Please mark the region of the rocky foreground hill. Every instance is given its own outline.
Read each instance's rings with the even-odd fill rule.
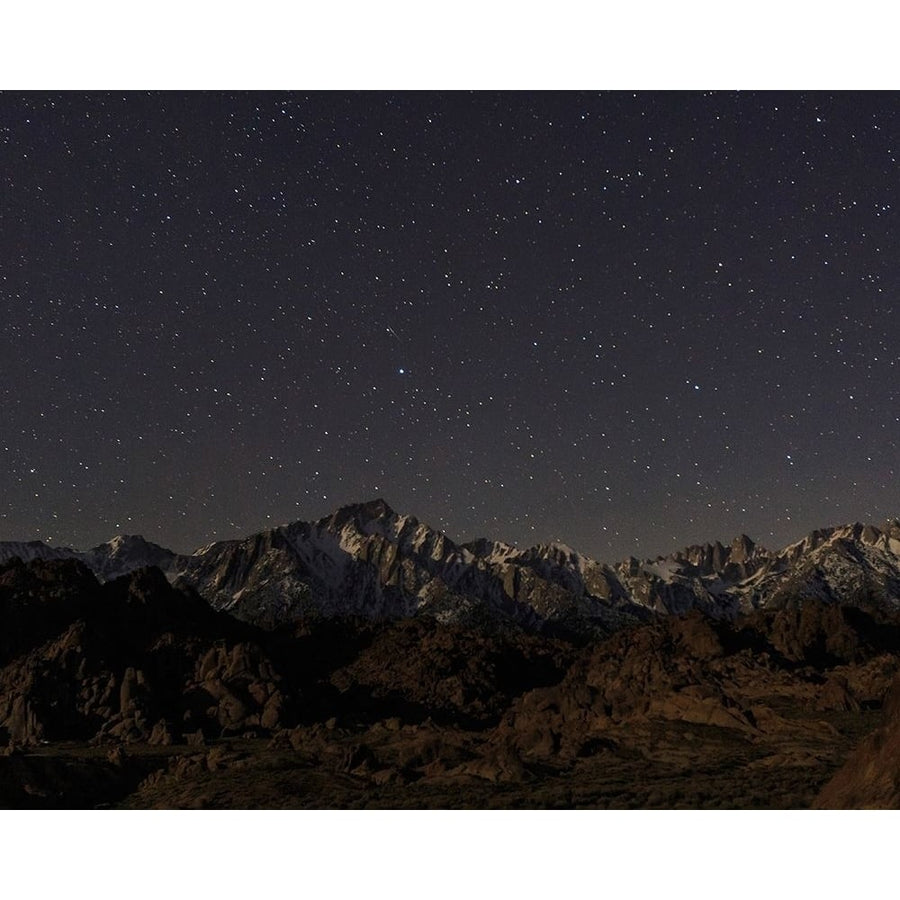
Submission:
[[[848,603],[838,596],[782,593],[779,602],[722,615],[723,603],[664,614],[625,598],[646,612],[617,620],[609,635],[547,626],[558,621],[549,605],[520,610],[514,595],[498,590],[495,606],[457,622],[446,616],[446,598],[403,618],[391,604],[408,595],[420,569],[386,561],[387,547],[429,535],[408,523],[367,545],[396,580],[384,588],[386,616],[322,615],[314,594],[303,615],[263,628],[216,609],[185,579],[149,566],[103,581],[80,559],[13,559],[0,566],[0,798],[4,807],[653,807],[710,808],[898,805],[890,747],[895,743],[896,703],[883,704],[900,669],[900,620],[886,581],[868,580]],[[685,553],[680,576],[715,588],[705,573],[743,565],[729,583],[763,585],[780,564],[753,550],[713,546],[712,552]],[[885,561],[892,536],[826,536],[811,551],[822,564],[804,584],[832,585],[838,559],[855,559],[849,548],[859,541],[863,559]],[[237,541],[231,554],[217,545],[219,587],[232,600],[231,586],[251,583],[251,545]],[[572,561],[557,548],[501,571],[559,586]],[[438,543],[418,543],[420,555],[447,573],[452,552]],[[473,559],[499,558],[518,551],[496,546],[467,548]],[[583,565],[579,581],[567,582],[566,597],[597,583]],[[351,512],[316,533],[360,529]],[[337,571],[376,583],[371,572],[353,564]],[[674,573],[657,563],[663,583],[677,584]]]

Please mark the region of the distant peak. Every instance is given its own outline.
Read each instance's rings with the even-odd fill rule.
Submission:
[[[543,546],[548,552],[560,553],[567,556],[574,556],[579,554],[570,546],[558,540],[556,541],[552,541]]]
[[[384,499],[379,497],[359,504],[356,507],[359,513],[372,518],[382,518],[397,515],[391,507]]]
[[[553,542],[538,544],[531,548],[528,552],[540,558],[568,562],[575,564],[577,560],[584,560],[591,561],[589,557],[586,557],[570,546],[560,541],[551,541]]]
[[[480,537],[462,544],[461,548],[467,550],[477,557],[485,558],[498,553],[508,555],[516,552],[515,546],[502,541],[493,540],[486,537]]]
[[[157,545],[150,543],[141,535],[120,534],[113,537],[102,546],[106,546],[114,550],[120,550],[126,548],[135,548],[156,547]]]
[[[746,562],[753,554],[756,547],[755,543],[747,534],[742,534],[732,540],[730,547],[730,561],[736,563]]]
[[[350,519],[355,519],[359,521],[367,521],[390,518],[397,516],[395,512],[383,498],[375,498],[366,502],[351,504],[341,507],[329,518],[335,521],[344,521]]]

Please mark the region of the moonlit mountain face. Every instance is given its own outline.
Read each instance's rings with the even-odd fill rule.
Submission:
[[[0,100],[3,160],[0,359],[0,538],[91,548],[114,534],[138,531],[158,545],[184,551],[205,541],[235,539],[281,522],[317,520],[343,504],[382,494],[461,540],[497,534],[521,547],[563,542],[598,560],[670,553],[714,535],[752,534],[774,548],[826,522],[881,521],[895,514],[898,443],[897,187],[900,126],[895,95],[876,93],[431,93],[3,93]]]
[[[118,537],[89,551],[50,548],[38,542],[0,544],[0,562],[15,556],[25,559],[74,558],[86,564],[104,581],[150,565],[162,568],[172,582],[195,589],[215,608],[267,628],[302,618],[359,617],[372,620],[427,616],[443,623],[512,625],[533,631],[585,636],[608,634],[630,624],[697,609],[715,618],[728,619],[759,609],[798,608],[808,601],[900,607],[900,525],[895,520],[878,527],[857,524],[821,529],[778,551],[767,550],[743,535],[730,542],[691,546],[672,555],[644,561],[631,558],[614,565],[601,564],[560,543],[523,548],[485,539],[461,545],[410,515],[399,515],[381,499],[342,508],[316,522],[295,522],[237,540],[210,544],[189,555],[178,555],[136,537]]]

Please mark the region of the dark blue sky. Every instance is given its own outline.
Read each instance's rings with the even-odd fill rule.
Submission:
[[[485,535],[521,544],[558,539],[602,560],[661,554],[688,543],[747,534],[774,547],[820,525],[900,516],[894,473],[900,436],[897,212],[900,96],[880,93],[415,93],[1,94],[0,99],[0,287],[4,324],[0,337],[0,539],[40,538],[83,547],[127,531],[182,550],[377,496],[462,540]]]

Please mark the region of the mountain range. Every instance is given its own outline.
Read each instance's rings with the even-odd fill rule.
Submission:
[[[85,564],[102,583],[151,565],[161,569],[173,585],[193,588],[215,609],[267,629],[301,618],[359,617],[373,620],[428,616],[444,624],[511,627],[558,636],[602,637],[629,625],[696,609],[716,619],[734,620],[739,614],[796,607],[807,601],[900,608],[900,522],[893,520],[878,526],[855,523],[815,530],[801,540],[778,550],[768,550],[743,534],[726,545],[718,542],[691,546],[670,555],[644,561],[631,557],[614,565],[600,563],[558,542],[521,549],[487,538],[459,544],[410,515],[398,514],[381,498],[345,507],[319,520],[281,525],[241,539],[215,542],[188,554],[179,554],[135,536],[119,536],[88,550],[53,547],[41,542],[0,542],[0,563],[17,556],[23,560],[75,559]]]
[[[557,543],[521,549],[486,539],[461,544],[376,500],[345,507],[315,522],[296,522],[180,555],[131,535],[82,551],[33,542],[0,544],[0,807],[421,807],[754,808],[900,806],[896,753],[900,736],[900,524],[848,525],[818,530],[779,551],[766,550],[747,538],[690,547],[665,557],[604,565]]]

